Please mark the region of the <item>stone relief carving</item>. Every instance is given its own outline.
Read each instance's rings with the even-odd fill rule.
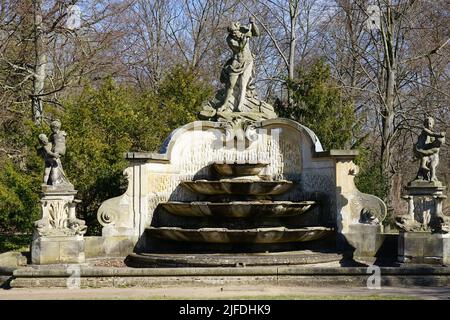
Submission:
[[[363,224],[376,225],[380,224],[380,222],[378,218],[376,217],[376,213],[373,212],[369,209],[364,208],[364,209],[361,210],[360,216],[359,223]]]
[[[80,201],[71,199],[62,200],[62,199],[51,200],[41,199],[42,218],[34,223],[38,236],[75,235],[84,235],[88,229],[83,220],[76,218],[75,211],[76,204]]]
[[[406,215],[396,216],[395,221],[396,225],[402,230],[408,232],[429,231],[433,233],[442,233],[444,234],[450,232],[450,219],[443,214],[442,209],[442,202],[446,199],[445,195],[440,194],[436,195],[424,196],[406,195],[402,197],[408,202],[408,214]]]

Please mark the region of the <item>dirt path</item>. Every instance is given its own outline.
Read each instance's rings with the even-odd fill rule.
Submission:
[[[21,289],[0,290],[0,300],[34,299],[47,300],[100,299],[215,299],[243,299],[247,298],[258,299],[433,299],[441,299],[450,300],[450,288],[398,288],[388,287],[379,289],[355,288],[336,288],[332,287],[324,288],[298,287],[234,286],[226,287],[176,287],[154,288],[109,288],[87,289],[63,289],[59,288],[43,289]]]

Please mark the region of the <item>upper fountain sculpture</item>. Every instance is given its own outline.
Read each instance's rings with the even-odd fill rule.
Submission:
[[[253,81],[254,79],[254,57],[250,49],[249,43],[251,38],[261,35],[252,17],[250,18],[249,25],[242,25],[238,22],[232,23],[228,28],[228,34],[226,41],[232,52],[232,56],[224,65],[221,72],[220,81],[226,87],[218,91],[214,99],[206,103],[198,117],[203,120],[228,121],[232,121],[237,118],[245,119],[253,121],[273,118],[277,117],[271,105],[258,99]]]

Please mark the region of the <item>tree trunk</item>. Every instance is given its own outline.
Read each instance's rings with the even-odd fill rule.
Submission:
[[[43,114],[42,94],[44,93],[44,87],[46,75],[46,69],[47,57],[45,51],[45,45],[43,32],[42,1],[40,0],[36,0],[33,2],[34,8],[34,45],[35,57],[34,66],[33,85],[31,97],[33,121],[38,125],[42,122]]]
[[[294,80],[295,62],[295,55],[297,40],[296,33],[297,21],[299,14],[299,0],[290,0],[289,2],[290,8],[289,13],[290,11],[290,32],[289,55],[288,77],[289,81]],[[289,87],[287,89],[288,98],[288,102],[291,107],[292,105],[292,96]]]
[[[381,156],[383,175],[388,178],[389,195],[392,196],[392,174],[390,166],[391,162],[391,155],[392,148],[391,144],[395,129],[394,125],[395,113],[395,101],[396,95],[395,88],[397,72],[397,58],[394,46],[393,31],[394,27],[394,23],[390,7],[388,5],[386,15],[386,26],[385,30],[382,30],[383,37],[384,57],[384,65],[386,73],[384,87],[384,101],[381,113],[382,117],[382,135]],[[390,197],[386,200],[390,203]]]

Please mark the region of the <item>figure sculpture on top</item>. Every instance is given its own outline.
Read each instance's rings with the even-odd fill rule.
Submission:
[[[226,41],[232,52],[232,56],[227,60],[222,69],[220,77],[220,82],[225,86],[217,92],[215,98],[203,105],[203,110],[199,113],[199,118],[203,120],[212,120],[230,122],[237,117],[244,120],[242,124],[263,119],[277,118],[272,105],[258,99],[253,82],[254,74],[254,57],[250,49],[250,38],[261,35],[252,17],[247,25],[242,25],[238,22],[233,22],[227,29],[228,33]]]
[[[41,146],[38,150],[40,154],[43,158],[45,163],[44,176],[44,184],[54,186],[61,185],[72,186],[68,180],[63,169],[60,158],[66,153],[66,144],[65,140],[67,134],[63,131],[60,130],[61,124],[57,119],[50,124],[52,132],[50,139],[44,134],[40,134],[38,138]]]
[[[438,181],[436,174],[436,169],[439,163],[439,150],[441,146],[445,141],[445,132],[438,133],[433,131],[434,125],[434,119],[430,117],[427,117],[424,122],[424,127],[421,133],[418,138],[418,140],[414,147],[414,153],[420,160],[420,165],[416,180],[434,181]]]
[[[220,81],[225,84],[225,95],[223,105],[219,108],[219,112],[227,110],[227,104],[232,96],[238,81],[240,81],[238,88],[239,90],[237,95],[238,101],[234,105],[234,109],[230,111],[242,111],[242,106],[245,99],[247,88],[251,86],[254,69],[254,59],[249,46],[249,39],[254,36],[259,36],[259,31],[252,17],[250,18],[248,26],[243,26],[238,22],[232,23],[227,29],[229,34],[226,39],[228,45],[232,51],[233,55],[225,64],[222,70]]]

